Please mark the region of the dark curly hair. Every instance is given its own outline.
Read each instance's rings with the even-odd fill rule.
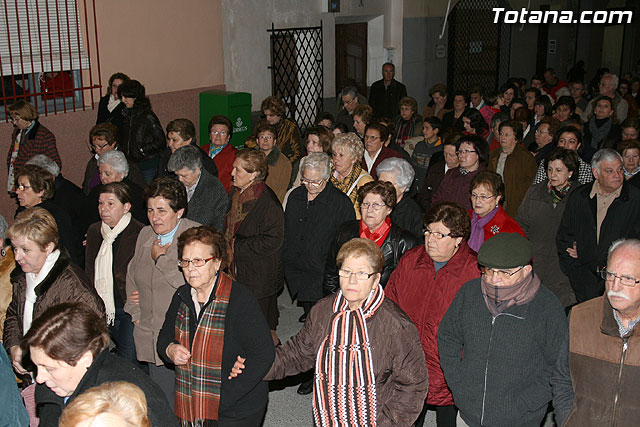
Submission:
[[[34,192],[37,193],[43,191],[42,201],[53,198],[55,191],[54,177],[51,173],[39,166],[32,164],[27,164],[19,170],[15,177],[16,187],[19,178],[24,176],[28,178],[29,184]]]
[[[222,115],[214,115],[210,120],[208,126],[208,133],[210,134],[213,126],[219,124],[219,125],[223,125],[227,127],[227,133],[229,137],[231,137],[233,133],[233,127],[231,122],[226,116]]]
[[[385,181],[372,181],[365,184],[358,189],[357,198],[358,204],[361,205],[365,197],[370,193],[379,195],[382,199],[386,206],[392,209],[396,206],[397,199],[395,187],[389,182]]]
[[[145,190],[144,193],[145,205],[150,198],[161,197],[167,200],[171,209],[175,212],[181,209],[186,209],[187,205],[187,196],[185,186],[177,180],[166,176],[154,179]]]
[[[455,203],[448,202],[444,202],[431,207],[424,217],[424,226],[426,227],[430,224],[438,222],[442,222],[450,231],[451,237],[462,237],[464,241],[467,241],[470,235],[471,227],[470,217],[466,210],[461,206]]]
[[[503,204],[505,199],[505,188],[504,183],[501,176],[497,173],[485,170],[478,173],[472,180],[469,187],[471,192],[480,185],[484,185],[488,187],[492,192],[496,196],[500,196],[500,204]]]
[[[550,162],[557,160],[561,160],[568,170],[573,173],[570,180],[577,180],[579,175],[579,165],[578,155],[575,151],[569,150],[559,147],[555,147],[547,156],[544,161],[545,172],[548,168]]]
[[[226,243],[223,234],[214,227],[210,226],[199,226],[190,228],[182,233],[178,239],[178,258],[182,259],[184,247],[195,242],[199,242],[210,247],[211,251],[211,256],[222,261],[221,268],[222,269],[228,264],[228,254],[226,248]]]

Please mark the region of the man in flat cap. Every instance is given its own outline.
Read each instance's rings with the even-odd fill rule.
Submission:
[[[531,260],[532,255],[530,242],[517,233],[500,233],[486,241],[477,253],[482,272],[481,278],[468,281],[459,291],[441,322],[438,335],[439,356],[446,381],[453,394],[455,405],[459,408],[458,426],[531,426],[539,427],[547,412],[548,402],[553,401],[557,425],[562,425],[574,401],[568,364],[568,326],[563,307],[552,292],[545,288],[536,274],[532,271]]]
[[[614,242],[609,249],[606,267],[600,271],[606,287],[605,295],[578,305],[572,309],[570,321],[570,367],[572,380],[575,388],[575,402],[565,425],[569,427],[614,426],[624,427],[638,426],[640,422],[640,401],[638,397],[638,386],[640,378],[640,335],[635,335],[635,329],[640,321],[640,239],[621,239]]]

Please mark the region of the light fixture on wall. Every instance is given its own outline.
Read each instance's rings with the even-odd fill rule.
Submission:
[[[340,0],[327,0],[328,2],[328,12],[331,13],[339,13],[340,11]]]

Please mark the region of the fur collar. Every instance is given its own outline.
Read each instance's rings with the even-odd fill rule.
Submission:
[[[69,266],[71,262],[70,257],[66,249],[60,247],[60,255],[58,259],[51,270],[42,282],[36,286],[35,293],[38,297],[44,294],[60,276],[64,269]],[[11,278],[12,282],[17,280],[22,281],[26,281],[26,276],[18,263],[11,274]]]
[[[271,152],[266,156],[266,160],[269,166],[274,166],[277,164],[280,157],[281,151],[277,145],[274,145],[274,146]]]

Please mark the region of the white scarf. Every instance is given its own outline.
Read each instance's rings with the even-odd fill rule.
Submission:
[[[35,289],[47,276],[55,264],[59,257],[60,251],[57,249],[48,255],[42,267],[38,273],[26,273],[26,294],[23,318],[23,333],[25,334],[29,331],[33,318],[33,310],[37,297]]]
[[[112,112],[121,102],[121,100],[117,98],[116,98],[112,95],[110,95],[108,105],[107,103],[107,108],[109,112]]]
[[[113,267],[113,254],[112,247],[113,243],[121,232],[129,225],[131,218],[131,214],[127,211],[113,229],[104,222],[101,223],[101,233],[103,240],[94,263],[95,269],[94,281],[96,290],[104,302],[107,319],[107,323],[110,325],[114,324],[115,313]]]

